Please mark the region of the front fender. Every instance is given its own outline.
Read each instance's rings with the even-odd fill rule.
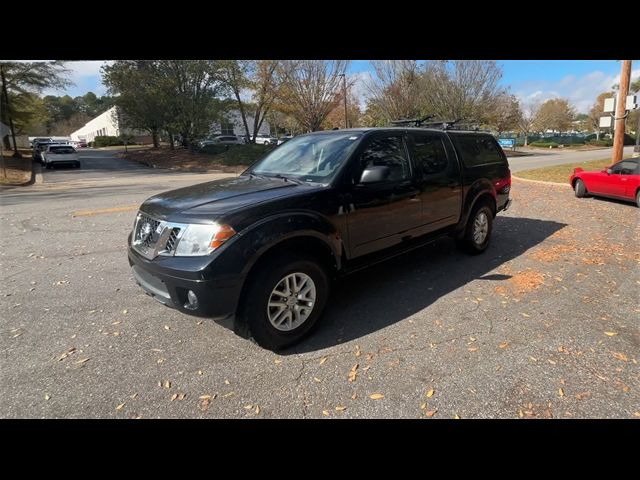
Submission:
[[[311,237],[322,241],[330,250],[334,257],[337,267],[341,267],[342,239],[338,230],[328,219],[314,212],[302,211],[281,213],[264,218],[238,233],[220,253],[212,264],[217,273],[247,275],[254,264],[265,252],[280,243],[298,237]]]

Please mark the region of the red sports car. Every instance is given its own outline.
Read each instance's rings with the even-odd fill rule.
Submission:
[[[637,158],[623,160],[604,170],[600,171],[585,171],[581,168],[575,168],[573,173],[570,177],[570,183],[574,190],[576,197],[581,198],[590,195],[606,197],[629,201],[635,201],[638,207],[640,207],[640,163]]]

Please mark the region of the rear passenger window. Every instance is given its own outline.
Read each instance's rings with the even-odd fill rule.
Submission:
[[[469,167],[494,163],[505,163],[496,141],[491,137],[487,135],[459,134],[454,134],[450,136],[464,164]]]
[[[413,141],[410,147],[411,156],[414,161],[416,169],[424,176],[440,173],[446,171],[448,164],[444,146],[440,137],[436,135],[420,134],[411,134]]]

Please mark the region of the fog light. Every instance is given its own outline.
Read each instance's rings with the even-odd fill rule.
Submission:
[[[193,291],[189,290],[187,294],[187,298],[188,302],[184,304],[184,308],[190,310],[196,310],[198,307],[198,302],[196,294]]]

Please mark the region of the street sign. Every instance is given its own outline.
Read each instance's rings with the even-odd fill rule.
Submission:
[[[615,98],[608,98],[604,100],[604,105],[603,112],[606,113],[613,113],[615,110]]]
[[[498,141],[500,145],[503,149],[508,148],[515,149],[516,139],[514,138],[499,138]]]

